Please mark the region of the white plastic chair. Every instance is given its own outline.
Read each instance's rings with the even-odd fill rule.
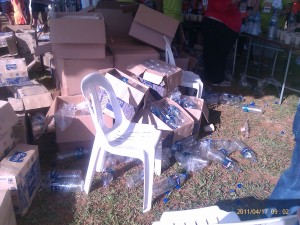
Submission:
[[[98,73],[93,73],[84,77],[81,83],[81,90],[88,104],[91,115],[96,129],[96,133],[84,185],[84,190],[88,195],[95,170],[98,172],[102,171],[106,152],[113,154],[140,159],[144,165],[144,195],[143,212],[147,212],[151,209],[152,199],[152,191],[154,167],[160,167],[155,169],[160,175],[161,157],[161,150],[160,141],[161,131],[156,130],[154,126],[146,124],[138,124],[129,122],[125,117],[114,92],[112,87],[107,79],[102,75]],[[98,93],[99,87],[104,88],[110,101],[114,112],[115,122],[112,128],[106,127],[103,121],[103,115],[101,107],[101,101]]]
[[[203,89],[203,83],[198,75],[191,71],[183,71],[182,77],[182,81],[181,86],[192,88],[197,90],[196,97],[201,98]],[[169,40],[164,36],[165,42],[166,43],[165,48],[165,58],[167,63],[171,65],[176,66],[176,63],[174,57]]]

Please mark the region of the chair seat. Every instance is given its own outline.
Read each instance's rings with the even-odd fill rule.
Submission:
[[[155,147],[159,138],[161,134],[161,132],[155,129],[154,126],[144,125],[146,124],[141,124],[129,123],[128,126],[121,125],[120,128],[113,131],[107,135],[107,138],[109,142],[109,144],[115,148],[138,149],[142,149],[140,148],[144,146],[148,148]]]

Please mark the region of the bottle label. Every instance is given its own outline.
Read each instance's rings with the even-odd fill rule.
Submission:
[[[272,5],[272,1],[270,0],[265,0],[263,4],[263,13],[271,13]]]
[[[24,159],[27,155],[27,154],[23,152],[18,152],[18,151],[14,153],[9,159],[9,161],[13,162],[17,162],[20,163],[24,161]]]
[[[226,156],[229,155],[228,149],[227,151],[225,148],[221,148],[219,151]]]
[[[226,169],[230,168],[231,164],[232,164],[232,160],[230,158],[226,157],[225,157],[223,161],[223,165],[222,163],[223,167],[225,167]]]

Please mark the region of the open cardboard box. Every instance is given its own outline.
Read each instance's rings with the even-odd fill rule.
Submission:
[[[192,135],[192,134],[194,127],[194,119],[179,105],[175,102],[168,98],[164,98],[162,99],[154,102],[148,103],[146,107],[135,117],[134,121],[138,123],[146,123],[154,125],[156,128],[163,131],[162,138],[167,139],[170,134],[173,133],[173,137],[171,143],[171,144],[188,136]],[[184,123],[182,125],[175,129],[173,129],[165,123],[159,118],[150,111],[151,104],[152,105],[159,106],[159,107],[163,105],[165,102],[166,104],[174,106],[179,109],[181,114],[184,119]],[[170,145],[169,141],[166,142]],[[166,147],[169,145],[165,146]]]
[[[102,70],[101,69],[100,73],[105,75],[105,76],[109,81],[114,90],[115,94],[118,99],[125,116],[129,121],[131,121],[139,109],[143,105],[146,100],[149,93],[148,92],[149,88],[138,81],[137,80],[114,68]],[[114,113],[113,115],[112,107],[109,102],[103,102],[106,106],[103,112],[107,114],[114,119]],[[102,89],[102,92],[100,91],[103,95],[106,95]]]
[[[155,90],[163,97],[166,97],[169,92],[174,90],[175,88],[181,84],[182,80],[182,70],[178,67],[172,66],[169,64],[160,60],[152,59],[151,61],[147,60],[141,63],[129,65],[127,68],[127,70],[139,78],[141,82]],[[171,73],[170,71],[167,75],[161,72],[160,71],[161,68],[165,70],[171,68]],[[156,66],[158,67],[154,69],[148,68],[155,64],[160,66]],[[151,66],[144,66],[148,64]]]
[[[16,38],[13,32],[9,31],[7,32],[0,32],[0,48],[7,48],[7,56],[15,56],[19,53],[18,52],[16,41]]]
[[[129,35],[151,45],[161,49],[165,51],[165,44],[164,35],[168,39],[171,44],[174,37],[179,24],[179,21],[163,14],[144,5],[140,4],[133,21],[130,30]]]
[[[38,147],[37,145],[17,144],[13,150],[0,162],[0,190],[10,190],[13,206],[15,213],[23,215],[26,213],[32,202],[40,185],[41,177],[40,164],[39,160]]]

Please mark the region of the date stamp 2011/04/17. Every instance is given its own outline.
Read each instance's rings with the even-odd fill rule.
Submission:
[[[255,208],[251,208],[245,209],[239,208],[236,213],[239,215],[262,215],[266,214],[279,215],[288,215],[289,213],[289,209],[285,209],[267,208],[263,209]]]

